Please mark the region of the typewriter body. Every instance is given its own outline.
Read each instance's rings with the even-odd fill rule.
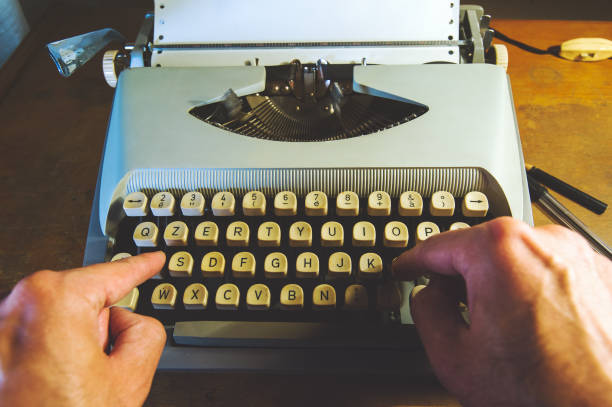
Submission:
[[[162,273],[131,292],[120,304],[159,319],[167,327],[168,343],[158,367],[165,369],[300,371],[309,369],[331,371],[427,372],[428,365],[410,316],[409,297],[414,282],[394,282],[389,269],[393,258],[434,233],[477,224],[498,216],[511,216],[532,223],[523,159],[508,78],[502,67],[486,63],[491,40],[487,17],[478,6],[459,7],[458,2],[397,0],[350,3],[314,1],[281,6],[279,1],[213,3],[184,0],[156,0],[154,14],[147,15],[135,44],[105,56],[105,70],[116,90],[93,206],[84,263],[91,264],[160,249],[168,254]]]

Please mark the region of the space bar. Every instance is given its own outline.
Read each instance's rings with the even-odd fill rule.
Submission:
[[[391,326],[347,324],[284,322],[207,321],[188,321],[175,323],[173,334],[174,342],[179,345],[210,347],[286,347],[290,348],[317,347],[394,348],[401,349],[420,347],[420,343],[413,326]]]

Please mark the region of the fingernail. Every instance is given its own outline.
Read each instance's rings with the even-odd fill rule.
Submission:
[[[412,290],[410,296],[411,300],[415,298],[421,290],[422,290],[427,287],[424,285],[416,285]]]

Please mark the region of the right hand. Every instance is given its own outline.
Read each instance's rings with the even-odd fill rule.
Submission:
[[[423,274],[431,274],[430,285],[416,290],[411,302],[412,315],[431,363],[441,382],[467,406],[485,406],[529,405],[538,406],[612,406],[612,262],[592,250],[581,236],[560,226],[547,226],[534,228],[510,218],[501,218],[472,228],[434,236],[401,255],[393,264],[394,275],[403,280],[412,280]],[[467,300],[471,324],[466,323],[459,313],[458,302]]]

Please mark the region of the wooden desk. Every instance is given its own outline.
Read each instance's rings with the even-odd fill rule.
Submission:
[[[43,48],[46,42],[111,25],[133,39],[144,10],[125,8],[120,13],[107,9],[53,8],[11,62],[0,71],[0,124],[0,187],[4,220],[0,234],[0,288],[6,292],[22,277],[40,268],[63,269],[81,265],[91,204],[113,93],[101,77],[100,56],[69,80],[60,78]],[[536,56],[511,47],[509,69],[526,160],[608,202],[612,202],[611,138],[612,120],[610,61],[595,63],[572,63],[549,56]],[[278,375],[161,373],[157,375],[147,405],[152,406],[185,405],[248,405],[259,406],[292,405],[413,406],[437,405],[444,406],[459,405],[437,383],[409,381],[401,377],[365,376],[338,377],[325,375],[293,376]],[[543,48],[574,37],[597,36],[612,38],[612,23],[544,21],[494,21],[493,25],[509,36]],[[565,204],[608,242],[612,242],[611,214],[597,216],[562,199]],[[548,223],[536,210],[536,224]],[[13,84],[3,93],[2,84]],[[28,63],[18,70],[20,60]]]
[[[595,196],[607,203],[612,205],[612,91],[611,60],[594,63],[577,63],[550,56],[540,56],[528,53],[509,45],[509,74],[512,85],[519,127],[526,161]],[[501,20],[492,22],[492,26],[511,37],[543,49],[576,37],[597,37],[612,38],[612,23],[606,22]],[[608,244],[612,244],[612,210],[608,209],[603,215],[597,215],[553,192],[553,194]],[[534,209],[535,225],[547,224],[551,222],[538,210]]]

